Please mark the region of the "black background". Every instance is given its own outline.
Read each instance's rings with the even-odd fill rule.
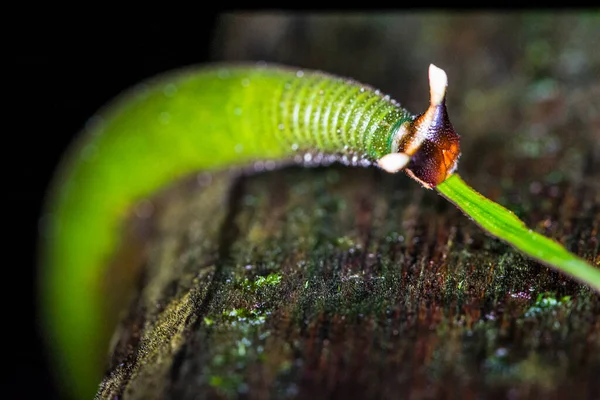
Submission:
[[[43,346],[43,333],[37,328],[35,249],[38,220],[43,197],[53,171],[63,151],[93,113],[123,90],[146,78],[171,69],[210,60],[211,41],[218,14],[204,10],[194,11],[193,19],[185,21],[174,18],[108,18],[98,14],[91,8],[89,12],[75,14],[49,15],[34,19],[19,15],[6,14],[8,21],[14,17],[12,33],[5,38],[5,62],[10,69],[4,80],[9,108],[4,110],[3,132],[4,194],[9,199],[7,218],[11,245],[6,246],[5,273],[4,303],[9,312],[2,323],[3,331],[9,335],[2,340],[11,353],[15,353],[16,363],[9,363],[9,371],[3,393],[8,389],[8,398],[59,398],[50,374],[51,365],[46,358]]]

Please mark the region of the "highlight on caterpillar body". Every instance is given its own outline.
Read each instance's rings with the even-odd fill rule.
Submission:
[[[433,65],[429,66],[430,106],[423,114],[413,115],[380,91],[352,80],[327,74],[259,63],[255,65],[218,65],[170,73],[142,84],[125,93],[94,117],[60,163],[47,196],[39,247],[41,304],[54,366],[76,396],[89,393],[99,383],[110,336],[117,322],[117,310],[107,307],[113,290],[102,285],[103,277],[122,239],[122,223],[135,204],[169,183],[201,170],[210,171],[260,161],[290,159],[309,164],[335,162],[364,166],[375,165],[391,173],[403,170],[427,189],[453,181],[441,193],[471,216],[474,212],[461,206],[459,195],[470,189],[459,179],[449,179],[455,172],[460,154],[459,138],[449,120],[445,102],[447,79],[445,72]],[[520,249],[533,257],[541,259],[543,255]],[[482,213],[476,221],[490,217]]]
[[[434,187],[454,171],[459,154],[458,136],[449,123],[444,99],[447,82],[445,72],[430,65],[431,101],[429,109],[420,116],[414,116],[380,91],[352,80],[318,72],[259,64],[251,66],[218,65],[172,73],[144,83],[126,93],[96,115],[60,164],[46,202],[45,226],[40,248],[42,303],[51,347],[57,355],[58,368],[66,376],[77,377],[73,382],[83,388],[91,386],[90,377],[99,378],[109,336],[116,322],[115,311],[105,308],[107,294],[101,284],[102,276],[119,244],[121,223],[135,203],[167,184],[197,170],[211,170],[261,160],[278,160],[300,155],[299,159],[313,163],[336,161],[367,166],[375,164],[392,173],[406,168],[408,173],[426,187]]]

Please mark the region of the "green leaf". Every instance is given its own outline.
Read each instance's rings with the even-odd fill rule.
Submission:
[[[435,187],[439,193],[454,204],[492,236],[501,239],[526,255],[542,263],[574,278],[600,292],[600,269],[596,268],[581,258],[570,252],[557,242],[531,230],[511,211],[488,199],[476,191],[463,181],[457,173]]]

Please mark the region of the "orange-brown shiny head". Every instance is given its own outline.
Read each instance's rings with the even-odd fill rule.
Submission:
[[[397,150],[407,154],[411,157],[406,169],[407,174],[427,188],[432,188],[445,180],[455,171],[460,155],[459,135],[455,131],[449,120],[445,102],[447,79],[444,71],[432,65],[429,71],[431,98],[428,110],[415,119],[407,128],[407,134]]]

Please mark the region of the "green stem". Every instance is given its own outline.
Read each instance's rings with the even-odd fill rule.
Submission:
[[[463,181],[457,173],[435,187],[439,193],[454,204],[490,234],[506,242],[528,256],[544,264],[570,276],[600,292],[600,269],[596,268],[581,258],[570,252],[557,242],[531,230],[518,218],[511,211],[488,199],[476,191]]]

